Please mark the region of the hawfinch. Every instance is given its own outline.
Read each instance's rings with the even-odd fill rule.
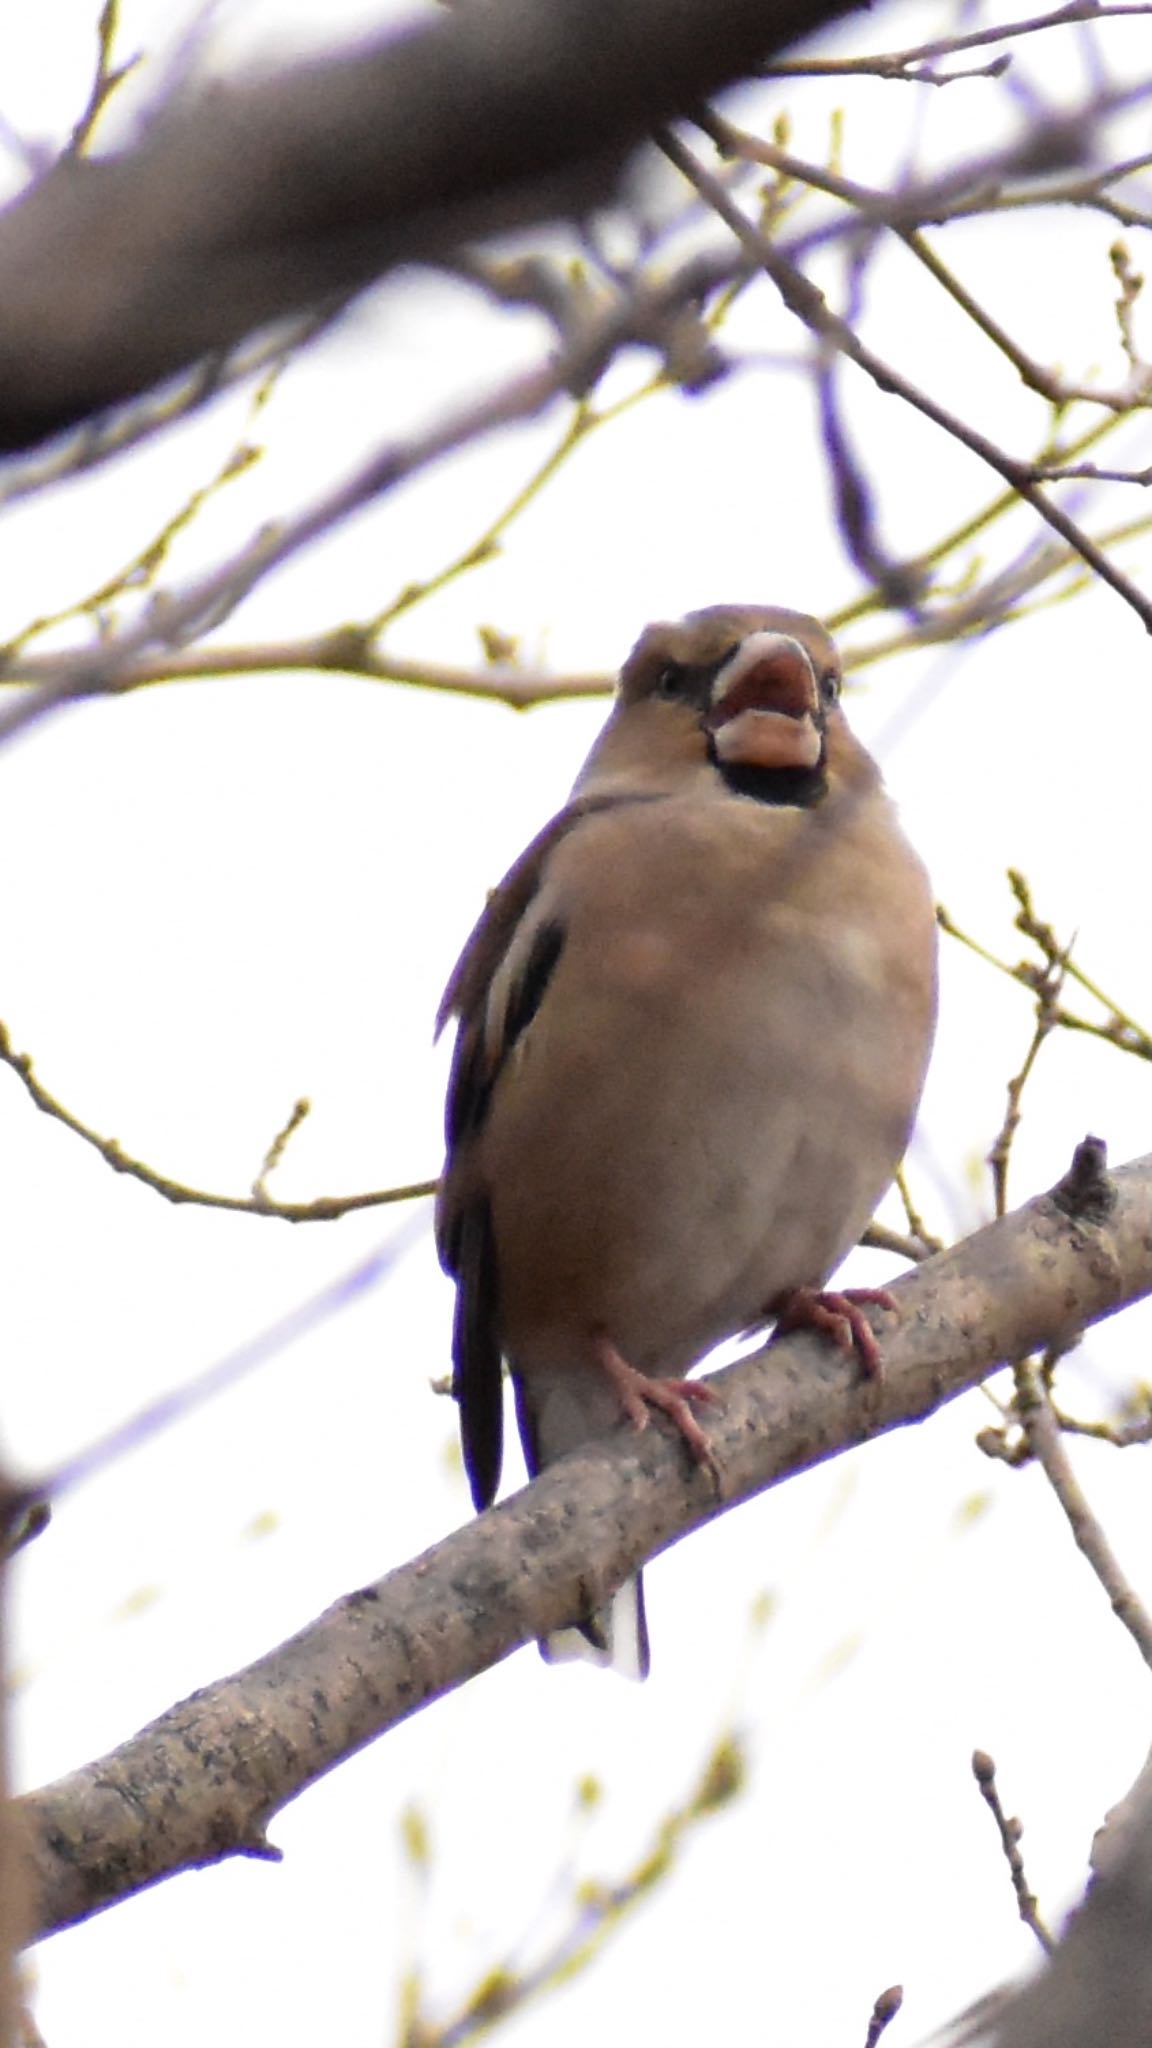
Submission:
[[[698,1409],[715,1396],[682,1375],[720,1341],[766,1323],[822,1327],[876,1370],[878,1344],[858,1302],[889,1298],[819,1292],[866,1225],[902,1157],[917,1108],[934,1027],[936,939],[932,895],[871,758],[851,734],[840,705],[841,669],[834,643],[815,619],[777,608],[716,606],[646,628],[623,668],[616,702],[562,812],[533,840],[491,897],[449,980],[439,1019],[459,1019],[447,1104],[447,1159],[436,1217],[440,1259],[457,1284],[453,1355],[465,1463],[478,1510],[492,1503],[502,1466],[502,1358],[508,1363],[529,1472],[655,1408],[667,1415],[698,1459],[715,1467]],[[639,1577],[542,1647],[547,1656],[580,1654],[642,1676],[649,1660]]]

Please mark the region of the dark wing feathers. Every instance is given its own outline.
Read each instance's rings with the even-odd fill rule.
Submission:
[[[481,1511],[494,1500],[502,1463],[503,1416],[497,1263],[489,1200],[474,1176],[468,1194],[457,1205],[449,1194],[441,1203],[439,1241],[442,1263],[455,1274],[457,1289],[453,1334],[453,1391],[459,1405],[464,1460],[476,1508]],[[547,920],[536,932],[520,977],[509,995],[503,1036],[494,1057],[484,1042],[483,1019],[462,1021],[448,1098],[449,1188],[454,1164],[467,1173],[469,1144],[481,1130],[496,1081],[512,1049],[536,1013],[564,945],[564,930],[557,922]]]
[[[502,1455],[503,1411],[497,1265],[489,1202],[472,1157],[475,1139],[483,1128],[495,1083],[512,1048],[536,1014],[563,947],[564,929],[552,919],[542,924],[528,952],[521,975],[509,993],[499,1043],[493,1046],[486,1026],[490,987],[538,890],[547,855],[577,820],[567,811],[540,834],[495,891],[467,943],[446,990],[437,1023],[438,1032],[453,1013],[460,1019],[446,1103],[447,1160],[437,1209],[437,1239],[441,1262],[456,1279],[457,1293],[453,1332],[453,1390],[459,1405],[463,1453],[475,1505],[479,1511],[491,1503],[499,1483]]]
[[[545,920],[537,927],[519,975],[508,993],[498,1045],[490,1044],[483,1015],[461,1021],[446,1103],[446,1134],[450,1155],[482,1128],[495,1085],[514,1047],[536,1014],[566,941],[564,927],[558,920]]]
[[[492,1081],[537,1013],[564,946],[566,934],[564,925],[557,918],[541,921],[533,934],[527,958],[507,1001],[499,1066],[494,1069]]]
[[[539,891],[549,856],[570,831],[590,814],[628,802],[652,800],[647,795],[628,792],[578,798],[537,835],[490,898],[450,977],[437,1020],[437,1033],[453,1015],[460,1020],[446,1103],[447,1159],[437,1206],[437,1242],[442,1265],[456,1278],[457,1292],[453,1339],[453,1390],[459,1404],[464,1458],[476,1507],[483,1510],[493,1500],[500,1477],[503,1425],[498,1270],[489,1199],[474,1152],[498,1079],[514,1047],[536,1016],[564,947],[564,925],[555,918],[540,919],[513,985],[506,992],[498,1031],[494,1032],[489,1012],[492,986]]]
[[[489,1204],[482,1195],[471,1200],[458,1219],[454,1243],[457,1289],[453,1334],[453,1392],[459,1406],[463,1455],[475,1508],[480,1512],[492,1503],[499,1483],[503,1443],[503,1409],[500,1342],[498,1332],[497,1274]]]
[[[547,860],[558,844],[587,817],[625,803],[654,800],[649,793],[610,792],[576,798],[544,827],[519,857],[491,895],[463,949],[447,985],[438,1013],[435,1027],[437,1037],[453,1015],[466,1021],[483,1012],[491,982],[508,950],[517,929],[539,889]]]

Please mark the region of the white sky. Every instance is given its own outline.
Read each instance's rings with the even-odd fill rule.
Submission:
[[[875,1994],[902,1980],[907,2009],[886,2038],[899,2048],[1031,1955],[967,1760],[977,1744],[997,1757],[1006,1800],[1025,1817],[1029,1877],[1053,1918],[1078,1890],[1092,1833],[1147,1748],[1146,1675],[1079,1560],[1040,1479],[986,1463],[971,1441],[992,1413],[978,1394],[924,1428],[895,1435],[732,1514],[649,1570],[654,1675],[643,1689],[521,1655],[340,1769],[273,1824],[283,1865],[240,1864],[182,1878],[44,1946],[33,1964],[49,2048],[390,2042],[399,1972],[420,1956],[435,2015],[523,1945],[567,1864],[609,1879],[629,1868],[729,1723],[751,1747],[750,1791],[695,1838],[677,1875],[593,1972],[505,2029],[507,2044],[613,2039],[638,2011],[671,2048],[717,2034],[807,2048],[862,2041]],[[72,710],[0,757],[0,1015],[64,1101],[131,1151],[190,1183],[241,1192],[298,1094],[315,1104],[276,1185],[296,1198],[415,1179],[437,1170],[444,1059],[428,1043],[438,993],[486,888],[563,796],[603,711],[575,704],[526,715],[326,675],[200,684]],[[427,1387],[446,1368],[450,1298],[425,1233],[389,1282],[229,1396],[71,1495],[19,1571],[17,1713],[21,1779],[34,1784],[96,1756],[188,1691],[252,1659],[337,1597],[430,1544],[467,1516],[448,1408]],[[1143,942],[1149,725],[1146,638],[1116,598],[1100,590],[973,649],[908,657],[877,672],[852,704],[953,915],[1015,955],[1004,867],[1025,867],[1042,913],[1080,934],[1080,960],[1137,1017],[1152,1018],[1152,971]],[[806,386],[748,373],[694,402],[658,400],[582,451],[493,565],[402,623],[395,646],[435,659],[471,660],[478,621],[498,623],[558,666],[615,666],[646,618],[732,597],[831,611],[856,588],[834,542]],[[263,1328],[403,1225],[396,1211],[306,1229],[167,1207],[40,1118],[1,1070],[4,1436],[21,1469],[38,1472]],[[408,279],[386,289],[281,386],[261,425],[267,458],[219,499],[173,560],[177,580],[355,462],[370,444],[540,350],[535,322],[494,320],[457,286]],[[558,416],[439,469],[270,582],[229,626],[228,639],[309,631],[371,610],[474,536],[561,429]],[[3,519],[0,635],[92,585],[138,547],[227,451],[245,420],[239,394],[191,431]],[[985,1154],[1032,1026],[1024,998],[947,946],[940,1041],[912,1167],[931,1221],[961,1230],[988,1213]],[[949,254],[1037,355],[1117,380],[1106,228],[1026,217],[949,237]],[[1051,1184],[1088,1128],[1124,1159],[1151,1147],[1147,1069],[1073,1040],[1040,1061],[1012,1171],[1017,1198]],[[1026,453],[1043,411],[895,259],[868,327],[873,344]],[[856,428],[884,477],[889,542],[912,550],[992,490],[973,463],[885,399],[854,391]],[[95,7],[64,0],[0,26],[0,113],[25,138],[59,139],[85,97]],[[1136,1584],[1150,1598],[1146,1453],[1080,1448],[1076,1459]],[[866,83],[850,102],[845,169],[877,179],[906,149],[914,89]],[[1084,1406],[1147,1376],[1148,1313],[1094,1332],[1071,1375]],[[993,89],[974,82],[930,95],[925,162],[986,137]],[[295,31],[328,34],[336,9],[233,3],[231,50],[283,52]],[[406,1885],[396,1818],[413,1801],[428,1810],[437,1860],[423,1919]],[[942,25],[930,6],[854,26],[852,46],[894,47]],[[839,88],[788,93],[800,152],[820,153]],[[173,42],[183,10],[126,5],[122,49]],[[737,329],[744,346],[795,351],[796,337],[761,298]],[[611,1795],[575,1849],[572,1787],[592,1770]],[[777,1605],[758,1634],[749,1617],[764,1591]]]

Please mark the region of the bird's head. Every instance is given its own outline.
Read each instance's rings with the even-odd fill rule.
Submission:
[[[821,800],[832,776],[854,781],[871,763],[851,736],[839,707],[842,666],[833,640],[815,619],[786,609],[745,606],[717,606],[690,613],[680,622],[647,626],[622,668],[617,704],[593,753],[581,786],[638,773],[644,782],[684,776],[694,770],[718,776],[731,791],[766,802],[805,806]]]

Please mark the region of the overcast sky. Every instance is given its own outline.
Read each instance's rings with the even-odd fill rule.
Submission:
[[[564,1906],[570,1869],[615,1881],[640,1857],[727,1725],[749,1744],[749,1792],[692,1840],[680,1869],[592,1971],[505,2028],[508,2045],[614,2039],[638,2014],[672,2048],[714,2035],[807,2048],[862,2042],[875,1994],[902,1980],[909,2003],[888,2039],[905,2044],[1032,1956],[967,1759],[988,1748],[1026,1825],[1029,1875],[1052,1919],[1078,1892],[1093,1831],[1147,1748],[1146,1677],[1036,1475],[987,1463],[972,1442],[994,1413],[978,1393],[936,1418],[782,1488],[693,1537],[648,1573],[654,1675],[644,1688],[522,1654],[346,1765],[273,1824],[283,1865],[241,1864],[179,1879],[45,1945],[32,1964],[48,2048],[391,2042],[400,1972],[420,1961],[437,2017],[497,1963],[530,1964]],[[314,1104],[275,1185],[288,1198],[406,1182],[438,1171],[444,1054],[429,1043],[438,994],[487,888],[564,796],[604,711],[581,703],[527,713],[333,676],[273,675],[162,688],[61,714],[0,757],[0,1016],[60,1099],[127,1150],[191,1185],[242,1193],[299,1095]],[[1,1069],[4,1440],[20,1470],[49,1471],[160,1390],[181,1384],[403,1232],[390,1277],[227,1396],[78,1488],[22,1562],[17,1595],[17,1745],[21,1782],[38,1783],[101,1753],[188,1691],[250,1660],[338,1597],[430,1544],[468,1516],[449,1406],[428,1388],[446,1370],[451,1296],[415,1212],[376,1211],[308,1229],[167,1206],[40,1117]],[[1005,867],[1019,866],[1087,969],[1138,1018],[1152,1018],[1146,918],[1147,639],[1114,595],[1096,590],[985,642],[868,669],[849,705],[955,918],[1016,958]],[[774,356],[695,400],[653,399],[583,448],[494,561],[403,621],[395,647],[436,660],[469,662],[489,622],[555,667],[615,668],[645,620],[721,600],[779,602],[829,615],[858,589],[836,541],[807,384],[784,365],[798,338],[761,296],[733,325],[743,351]],[[174,584],[348,468],[392,431],[538,357],[547,340],[533,318],[496,316],[460,285],[415,277],[378,292],[283,382],[253,430],[243,391],[142,453],[3,516],[0,635],[98,585],[254,430],[267,451],[172,551]],[[298,634],[369,614],[474,538],[563,429],[560,410],[430,473],[271,580],[228,625],[229,640]],[[984,1158],[1032,1029],[1024,996],[953,946],[945,948],[941,1039],[909,1168],[930,1225],[954,1235],[991,1213]],[[1117,377],[1105,224],[1027,219],[955,232],[949,252],[1038,356]],[[1089,1128],[1121,1159],[1150,1149],[1147,1070],[1085,1040],[1059,1042],[1039,1062],[1013,1164],[1014,1199],[1052,1184]],[[997,131],[990,83],[933,91],[865,82],[774,91],[795,112],[797,149],[822,154],[832,107],[848,105],[844,168],[879,180],[918,142],[928,164]],[[868,316],[873,344],[1026,453],[1043,412],[896,258],[880,266]],[[993,492],[971,460],[869,389],[850,415],[884,488],[887,539],[915,550]],[[57,145],[86,96],[96,6],[61,0],[0,27],[0,113],[25,142]],[[1077,1461],[1137,1586],[1149,1594],[1146,1454],[1077,1446]],[[226,61],[266,59],[332,31],[333,6],[220,7]],[[1103,1409],[1145,1371],[1146,1311],[1094,1333],[1070,1372],[1071,1399]],[[947,26],[943,8],[884,8],[839,43],[892,48]],[[190,9],[124,5],[121,50],[172,50]],[[428,1811],[435,1855],[429,1896],[418,1900],[401,1856],[398,1818],[412,1804]],[[1029,76],[1066,90],[1083,53],[1029,49]],[[576,1829],[573,1788],[592,1771],[609,1797]],[[645,376],[639,359],[612,373],[620,393]],[[892,1269],[861,1254],[857,1278]]]

